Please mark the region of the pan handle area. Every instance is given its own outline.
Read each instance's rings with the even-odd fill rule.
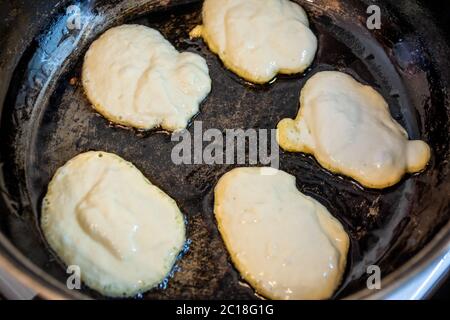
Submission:
[[[424,270],[413,276],[411,280],[408,281],[399,287],[392,291],[379,298],[386,300],[420,300],[429,298],[447,277],[447,275],[450,271],[450,251],[448,251],[430,263]]]
[[[4,270],[0,268],[0,291],[5,298],[12,300],[31,300],[37,295],[34,291],[15,279]]]

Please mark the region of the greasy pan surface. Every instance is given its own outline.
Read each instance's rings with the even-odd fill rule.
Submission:
[[[156,131],[144,133],[111,125],[107,120],[95,113],[84,95],[80,77],[83,56],[91,42],[108,28],[124,23],[138,23],[156,28],[180,50],[196,52],[206,58],[213,83],[212,91],[201,107],[201,111],[194,120],[203,122],[203,129],[274,128],[282,118],[295,116],[298,110],[299,91],[310,76],[321,70],[338,70],[346,72],[378,89],[390,104],[392,114],[407,130],[411,138],[422,138],[430,144],[433,151],[432,160],[424,173],[407,177],[395,186],[381,191],[364,189],[349,179],[328,173],[310,156],[281,152],[280,168],[296,176],[298,189],[322,202],[343,224],[351,238],[348,268],[342,285],[334,297],[341,298],[365,288],[367,265],[378,264],[384,275],[394,271],[424,247],[440,229],[445,228],[449,217],[449,96],[449,66],[446,42],[426,10],[413,1],[388,1],[377,3],[382,9],[382,30],[369,31],[365,26],[367,4],[362,1],[299,1],[308,12],[312,27],[319,39],[319,50],[314,63],[303,75],[278,78],[273,84],[262,86],[250,85],[226,70],[201,40],[189,41],[188,32],[201,21],[201,4],[197,1],[110,1],[82,2],[83,29],[70,31],[66,30],[65,1],[59,2],[53,7],[38,1],[34,2],[48,19],[32,20],[28,27],[16,27],[28,31],[21,37],[3,37],[0,50],[1,81],[0,98],[5,98],[1,115],[0,140],[1,171],[0,230],[11,243],[37,266],[65,285],[67,275],[63,267],[46,246],[38,225],[41,201],[50,180],[56,169],[77,154],[90,150],[102,150],[115,153],[132,162],[154,183],[175,199],[187,219],[187,235],[191,242],[185,256],[177,263],[178,269],[165,285],[144,294],[142,298],[232,298],[253,299],[258,297],[241,279],[232,265],[217,228],[213,213],[213,188],[220,177],[233,166],[174,165],[170,157],[174,144],[168,134]],[[5,21],[12,29],[21,10],[11,7]],[[94,298],[103,296],[84,287],[82,292]]]

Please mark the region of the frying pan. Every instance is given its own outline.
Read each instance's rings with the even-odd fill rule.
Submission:
[[[45,298],[105,298],[85,286],[79,291],[70,291],[65,286],[67,275],[63,266],[47,246],[39,228],[40,206],[48,184],[56,169],[77,154],[90,150],[102,150],[115,153],[132,162],[154,183],[175,199],[186,217],[189,246],[173,273],[163,284],[138,297],[145,299],[221,299],[255,299],[260,298],[241,278],[231,262],[217,229],[212,210],[214,185],[223,174],[235,167],[231,165],[174,165],[169,158],[174,144],[167,133],[157,131],[141,132],[112,125],[91,108],[80,83],[80,71],[84,54],[92,41],[108,28],[125,23],[137,23],[157,28],[179,50],[199,53],[207,60],[212,80],[212,91],[194,120],[203,122],[203,129],[263,128],[273,129],[282,118],[295,116],[298,110],[299,91],[309,77],[320,70],[341,70],[376,88],[388,101],[393,117],[405,127],[411,138],[427,140],[432,149],[432,160],[423,173],[407,176],[395,186],[382,190],[365,189],[350,179],[326,172],[309,155],[280,152],[280,168],[295,176],[299,190],[323,203],[343,224],[352,239],[344,281],[333,298],[371,298],[381,294],[366,289],[367,266],[377,264],[382,270],[382,292],[393,288],[418,273],[432,260],[450,248],[450,218],[449,135],[450,112],[448,91],[450,76],[448,3],[427,4],[423,1],[398,0],[374,1],[357,0],[335,1],[298,1],[308,12],[313,30],[318,35],[319,49],[314,63],[304,74],[279,77],[270,85],[251,85],[225,69],[218,58],[210,52],[202,40],[189,40],[188,32],[201,21],[201,2],[189,0],[82,1],[78,2],[50,0],[20,1],[0,1],[0,264],[19,281],[27,284]],[[381,29],[369,30],[366,26],[367,8],[372,3],[381,8]],[[67,20],[73,18],[74,11],[66,8],[75,4],[81,18],[80,28],[68,28]]]

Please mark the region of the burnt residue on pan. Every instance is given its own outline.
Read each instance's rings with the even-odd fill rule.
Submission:
[[[280,152],[280,168],[296,176],[299,190],[323,203],[344,225],[352,240],[345,279],[335,297],[340,298],[365,287],[367,266],[378,263],[384,275],[394,270],[419,250],[449,219],[449,111],[447,74],[440,73],[444,63],[433,48],[411,22],[398,19],[398,7],[389,1],[383,7],[383,30],[368,31],[365,25],[367,3],[363,1],[299,1],[309,13],[312,27],[319,39],[319,50],[314,63],[303,75],[282,76],[270,85],[258,86],[248,84],[224,68],[220,61],[201,40],[189,40],[188,32],[201,21],[201,4],[197,1],[88,1],[80,4],[84,27],[80,30],[67,30],[65,23],[69,17],[62,12],[28,47],[15,71],[3,113],[1,129],[1,194],[9,205],[8,213],[0,212],[0,230],[33,262],[63,283],[68,275],[47,248],[39,230],[40,203],[49,182],[56,169],[77,154],[90,150],[102,150],[115,153],[132,162],[154,183],[176,200],[187,219],[187,235],[191,242],[189,249],[177,265],[177,269],[164,288],[156,288],[144,294],[141,298],[254,299],[259,297],[242,280],[232,265],[217,228],[213,213],[213,189],[219,178],[233,167],[229,165],[174,165],[171,160],[171,151],[175,144],[167,133],[159,132],[142,133],[112,125],[92,109],[83,92],[80,79],[83,56],[92,40],[109,27],[123,23],[139,23],[156,28],[179,49],[198,53],[206,58],[213,83],[211,93],[201,106],[201,111],[194,120],[203,122],[203,129],[216,128],[222,131],[235,128],[274,128],[282,118],[295,116],[298,110],[299,91],[310,76],[321,70],[338,70],[346,72],[379,90],[389,103],[393,116],[405,127],[412,138],[421,138],[429,142],[433,150],[432,161],[424,173],[406,177],[398,185],[381,191],[364,189],[349,179],[326,172],[308,155]],[[83,292],[100,299],[99,294],[84,287]]]

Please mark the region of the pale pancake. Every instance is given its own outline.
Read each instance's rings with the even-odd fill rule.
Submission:
[[[134,296],[159,284],[168,274],[185,242],[185,226],[183,216],[174,200],[145,178],[134,165],[113,154],[102,152],[87,152],[77,156],[58,169],[49,185],[42,207],[41,226],[46,239],[50,246],[66,265],[75,265],[80,268],[82,281],[87,285],[107,296],[116,297]]]
[[[191,33],[192,37],[203,37],[211,50],[218,55],[226,67],[248,81],[255,83],[267,83],[278,74],[291,74],[303,72],[313,61],[317,48],[317,39],[309,27],[307,15],[301,6],[296,3],[286,0],[206,0],[203,5],[202,15],[204,24],[195,28]]]
[[[91,45],[85,56],[82,73],[82,80],[85,91],[94,108],[105,117],[114,123],[146,130],[159,127],[171,131],[176,131],[186,128],[188,122],[199,110],[199,105],[205,98],[211,90],[211,81],[206,61],[199,55],[188,52],[179,53],[158,31],[141,25],[123,25],[108,30]]]
[[[275,299],[325,299],[331,297],[340,283],[345,270],[349,239],[341,224],[317,201],[301,193],[296,187],[295,178],[285,172],[269,168],[238,168],[227,173],[219,181],[215,189],[215,199],[214,210],[220,232],[234,264],[244,279],[250,283],[257,292],[268,298]]]
[[[381,95],[371,87],[361,84],[347,74],[333,71],[327,71],[318,73],[309,79],[302,90],[300,100],[300,110],[295,120],[285,119],[278,124],[278,140],[281,147],[287,151],[312,153],[322,166],[334,172],[348,176],[359,182],[364,186],[372,188],[383,188],[391,186],[399,182],[405,173],[414,173],[423,170],[429,161],[431,152],[429,147],[425,142],[418,140],[410,141],[406,132],[390,115],[389,106]]]

